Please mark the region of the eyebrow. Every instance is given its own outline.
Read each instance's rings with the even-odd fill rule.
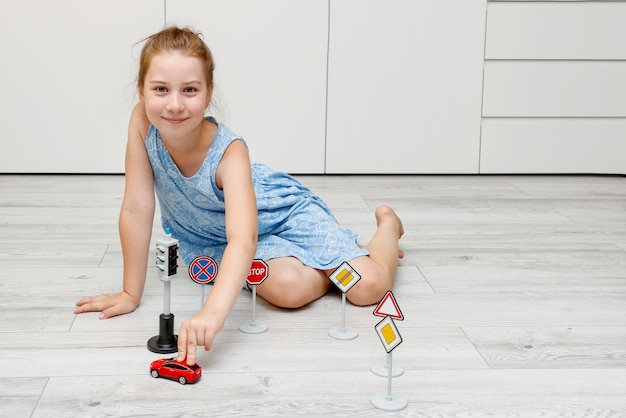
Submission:
[[[149,80],[148,79],[147,84],[154,85],[166,85],[171,84],[165,81],[156,79],[157,80]],[[184,82],[183,81],[182,85],[201,85],[203,81],[197,80],[192,80]]]

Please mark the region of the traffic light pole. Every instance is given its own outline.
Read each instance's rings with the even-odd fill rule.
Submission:
[[[170,311],[170,301],[171,279],[176,277],[177,272],[178,244],[178,240],[172,238],[169,228],[166,229],[164,238],[156,241],[156,255],[159,278],[164,283],[164,289],[163,312],[160,316],[159,327],[159,334],[149,339],[147,343],[147,347],[150,351],[163,354],[168,353],[173,353],[177,351],[177,337],[174,333],[174,316]]]

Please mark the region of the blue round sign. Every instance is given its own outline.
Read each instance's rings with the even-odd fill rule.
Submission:
[[[218,268],[216,263],[211,257],[205,256],[199,256],[194,259],[190,264],[188,269],[190,278],[195,282],[201,284],[207,284],[212,282],[216,277]]]

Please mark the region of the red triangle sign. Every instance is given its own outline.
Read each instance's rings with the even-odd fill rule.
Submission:
[[[399,320],[403,320],[404,318],[395,299],[392,292],[388,291],[374,310],[373,314],[377,316],[386,317],[391,317]]]

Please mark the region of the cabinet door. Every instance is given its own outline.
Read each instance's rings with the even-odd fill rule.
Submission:
[[[327,145],[327,173],[477,173],[479,156],[481,102],[486,0],[330,0],[330,7]]]
[[[249,146],[252,161],[265,163],[277,169],[293,173],[322,173],[324,168],[326,64],[328,23],[328,2],[323,0],[168,0],[166,11],[167,22],[200,30],[213,53],[216,62],[214,106],[212,110],[216,117],[245,139]]]
[[[0,172],[65,173],[124,173],[124,154],[130,110],[136,100],[135,87],[134,44],[149,33],[160,28],[163,22],[163,3],[152,0],[105,0],[87,2],[79,0],[11,0],[3,3],[0,9],[0,50],[3,56],[0,68],[0,79],[4,81],[0,113],[0,124],[2,131],[0,138]]]

